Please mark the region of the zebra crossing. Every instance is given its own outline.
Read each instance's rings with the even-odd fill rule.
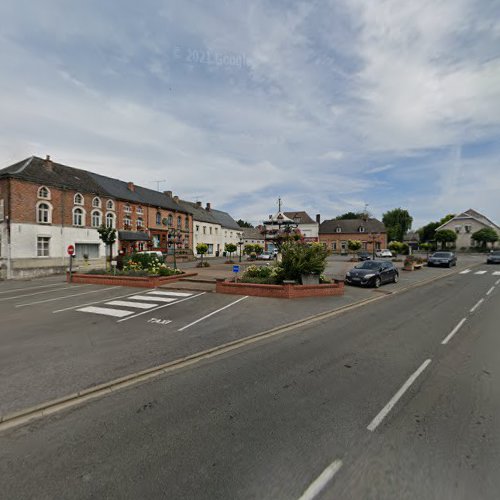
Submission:
[[[462,271],[458,274],[467,274],[472,273],[475,275],[484,275],[489,273],[491,272],[487,270],[481,270],[475,271],[475,272],[470,269],[466,269]],[[493,276],[500,276],[500,271],[494,271],[490,274]]]
[[[79,312],[109,316],[117,318],[122,318],[151,309],[191,297],[194,293],[170,291],[157,290],[153,290],[143,293],[129,296],[115,300],[111,299],[97,305],[92,305],[75,310]]]

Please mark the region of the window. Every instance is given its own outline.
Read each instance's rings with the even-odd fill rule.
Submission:
[[[84,213],[82,209],[80,208],[75,208],[73,211],[73,225],[76,226],[83,226],[84,224]]]
[[[203,234],[206,234],[206,226],[203,226]]]
[[[140,205],[139,207],[137,207],[136,211],[138,215],[143,215],[143,209]]]
[[[182,219],[179,215],[177,218],[177,228],[180,229],[182,228]]]
[[[138,218],[137,221],[137,227],[138,229],[143,227],[143,220],[142,218]]]
[[[115,219],[114,214],[110,213],[107,213],[106,216],[106,227],[109,228],[113,228],[115,225]]]
[[[208,249],[207,254],[213,254],[213,244],[208,244]]]
[[[49,251],[50,237],[37,237],[37,256],[40,257],[48,257],[49,255]]]
[[[92,201],[92,206],[95,208],[100,208],[101,206],[101,201],[99,197],[94,197]]]
[[[359,226],[358,231],[359,233],[363,233],[365,232],[365,228],[363,226]]]
[[[131,220],[129,216],[125,216],[123,222],[125,228],[131,228]]]
[[[39,188],[38,193],[38,198],[45,199],[50,199],[50,192],[48,188],[44,186],[43,186]]]
[[[75,257],[78,259],[84,259],[86,255],[87,259],[95,259],[99,258],[99,249],[100,245],[97,243],[75,243]]]
[[[74,204],[77,205],[83,205],[84,203],[84,198],[80,193],[76,193],[74,197]]]
[[[337,250],[337,242],[333,241],[335,242],[332,242],[332,250],[335,251]]]
[[[170,213],[168,216],[167,226],[168,225],[169,227],[173,226],[173,217]]]
[[[342,231],[343,230],[339,227],[336,227],[336,231],[337,233],[341,233]]]
[[[217,236],[218,232],[218,228],[215,228],[215,233]]]
[[[457,234],[461,232],[461,226],[459,225],[457,226],[455,226],[455,230]]]
[[[47,224],[51,223],[51,206],[47,203],[42,202],[37,204],[37,222],[40,223],[44,224],[43,223]]]
[[[470,233],[472,229],[472,226],[470,225],[465,225],[465,229],[466,233]]]
[[[96,210],[92,212],[91,217],[91,221],[92,227],[99,227],[102,223],[101,212]]]
[[[138,242],[138,251],[144,251],[144,246],[145,246],[144,242]]]
[[[114,202],[112,200],[108,200],[106,206],[107,210],[114,210]]]
[[[156,225],[161,225],[162,221],[161,213],[158,211],[156,214]]]
[[[126,204],[124,207],[124,212],[127,213],[131,213],[131,208],[129,204]]]
[[[196,225],[196,232],[200,232],[199,231],[200,226],[198,225]]]
[[[209,233],[212,234],[212,230],[213,230],[211,226],[209,229]]]
[[[188,216],[186,216],[184,221],[185,225],[185,230],[188,231],[189,231],[189,220]]]

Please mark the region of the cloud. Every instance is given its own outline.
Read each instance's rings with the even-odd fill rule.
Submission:
[[[23,0],[5,0],[0,7],[3,22],[0,31],[2,79],[0,83],[0,161],[4,166],[32,154],[51,154],[54,159],[153,187],[157,179],[168,179],[165,186],[185,198],[200,196],[239,217],[257,219],[275,211],[275,201],[280,195],[290,210],[303,209],[329,218],[348,210],[361,210],[367,202],[376,216],[395,206],[407,207],[418,223],[473,206],[500,221],[500,210],[495,200],[500,150],[500,28],[498,6],[485,0],[426,0],[419,2],[348,0],[284,3],[267,1],[214,3],[149,0],[140,5],[130,0],[121,1],[120,16],[112,6],[96,0],[71,5],[55,0],[46,0],[43,5]]]

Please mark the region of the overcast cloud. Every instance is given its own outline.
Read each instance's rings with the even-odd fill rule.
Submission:
[[[276,209],[276,199],[281,196],[287,209],[321,213],[323,218],[368,206],[378,218],[387,209],[403,206],[415,217],[414,226],[472,207],[500,222],[500,3],[495,0],[384,0],[343,0],[294,2],[276,1],[123,1],[3,0],[0,6],[0,128],[0,158],[2,167],[29,156],[50,154],[54,160],[155,188],[157,180],[167,180],[159,186],[188,199],[199,199],[256,223]]]

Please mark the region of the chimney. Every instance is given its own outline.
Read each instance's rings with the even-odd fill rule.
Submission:
[[[133,192],[135,191],[135,187],[133,182],[128,182],[128,184],[127,185],[129,190]]]
[[[44,161],[44,165],[51,173],[53,170],[53,163],[50,157],[50,155],[46,155],[46,157]]]
[[[180,203],[179,202],[179,198],[176,194],[176,196],[173,196],[173,199],[176,204]]]
[[[164,193],[167,197],[172,198],[172,191],[164,191]]]
[[[200,201],[196,201],[196,206],[197,208],[201,208],[202,204],[202,202]]]
[[[211,203],[206,203],[206,210],[209,211],[211,210]]]
[[[320,214],[316,214],[316,223],[320,224],[321,220],[321,218]]]

